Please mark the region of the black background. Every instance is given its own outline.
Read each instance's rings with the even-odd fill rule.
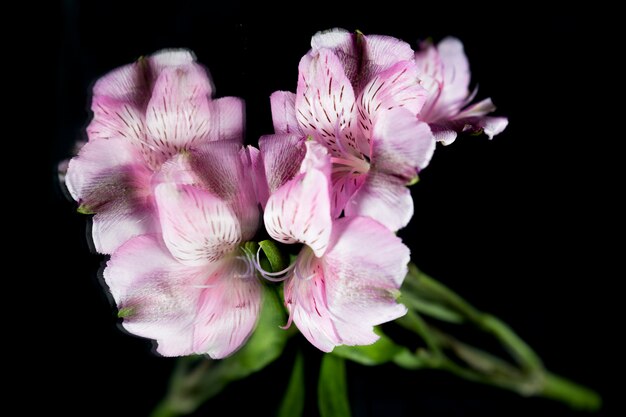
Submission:
[[[475,6],[458,9],[447,4],[419,6],[416,13],[389,2],[368,10],[355,2],[348,11],[317,3],[280,8],[288,17],[278,17],[269,5],[264,10],[272,19],[232,1],[217,6],[209,2],[180,0],[162,8],[150,3],[64,1],[59,9],[53,50],[56,54],[56,138],[50,141],[48,172],[51,222],[56,279],[46,297],[65,313],[51,318],[57,352],[47,377],[55,399],[51,407],[62,415],[146,415],[164,392],[173,360],[153,356],[150,343],[117,330],[115,315],[96,274],[104,257],[90,253],[86,236],[87,217],[75,213],[75,203],[66,199],[55,178],[56,163],[70,155],[73,143],[82,138],[89,118],[90,86],[109,70],[165,47],[190,47],[211,72],[219,96],[241,96],[247,101],[247,143],[272,130],[268,96],[275,90],[295,90],[298,60],[308,50],[310,38],[316,31],[336,27],[397,36],[415,46],[419,39],[457,35],[465,44],[475,82],[480,83],[479,98],[491,97],[511,123],[505,132],[490,142],[484,137],[462,137],[450,147],[440,147],[414,189],[415,217],[402,233],[418,266],[459,292],[478,307],[505,319],[541,356],[549,369],[595,388],[605,397],[604,416],[615,410],[615,398],[605,372],[612,370],[619,377],[604,346],[613,344],[618,329],[598,324],[610,315],[606,284],[620,276],[606,267],[613,255],[602,237],[614,227],[608,218],[614,192],[603,187],[616,166],[608,163],[612,150],[601,146],[606,138],[594,128],[597,106],[594,89],[605,81],[595,62],[590,14],[576,10],[549,11],[510,6],[503,10]],[[525,399],[513,394],[465,382],[435,371],[409,372],[386,366],[371,369],[348,364],[349,384],[354,416],[575,416],[567,407],[540,399]],[[253,408],[255,415],[270,416],[276,408],[285,385],[296,344],[303,347],[307,355],[308,386],[307,415],[315,416],[315,376],[320,354],[301,340],[291,344],[283,359],[246,381],[235,383],[197,415],[240,415]]]

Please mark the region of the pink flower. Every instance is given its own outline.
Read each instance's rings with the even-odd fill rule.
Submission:
[[[312,40],[312,49],[300,61],[297,93],[275,92],[271,98],[273,120],[276,134],[291,133],[311,138],[327,147],[331,156],[332,195],[331,204],[333,217],[339,217],[342,211],[348,216],[364,215],[373,218],[394,231],[407,225],[413,213],[413,204],[409,190],[405,187],[429,161],[434,150],[435,142],[428,125],[415,118],[426,100],[426,91],[420,86],[413,52],[407,44],[391,37],[353,34],[337,29],[316,34]]]
[[[495,107],[489,98],[472,105],[468,105],[474,98],[476,90],[471,95],[469,89],[470,77],[469,64],[461,42],[455,38],[444,38],[436,47],[430,43],[424,43],[422,50],[415,54],[415,60],[420,72],[420,79],[428,91],[428,98],[424,106],[419,114],[419,118],[429,124],[437,140],[449,145],[455,140],[458,132],[468,131],[474,133],[484,132],[490,139],[504,130],[509,122],[505,117],[487,117],[486,115],[494,111]]]
[[[331,215],[331,158],[327,150],[314,141],[305,142],[296,135],[283,134],[264,137],[259,142],[271,194],[267,202],[264,218],[266,228],[271,237],[283,243],[301,243],[305,245],[287,272],[284,290],[285,302],[290,314],[288,325],[293,321],[308,340],[322,351],[330,352],[336,345],[362,345],[374,343],[379,337],[373,332],[373,326],[396,319],[406,313],[406,308],[396,302],[400,286],[407,272],[409,250],[394,233],[373,219],[361,216],[333,219]]]
[[[157,340],[157,351],[164,356],[176,356],[194,354],[207,354],[214,358],[222,358],[232,353],[244,343],[254,328],[261,304],[261,287],[256,275],[253,257],[242,248],[242,244],[254,236],[259,222],[259,211],[249,175],[251,170],[248,156],[237,143],[222,141],[206,144],[193,154],[181,155],[168,162],[169,180],[155,186],[155,203],[163,235],[144,235],[131,238],[113,254],[104,272],[104,277],[116,302],[126,330],[136,335]]]
[[[229,97],[211,101],[213,88],[207,73],[195,60],[191,52],[183,50],[160,51],[151,56],[112,71],[97,81],[93,89],[93,119],[87,129],[89,140],[69,163],[65,179],[70,194],[80,204],[79,212],[94,213],[92,233],[95,249],[99,252],[109,254],[131,237],[158,231],[159,225],[154,220],[154,206],[151,183],[154,175],[169,158],[184,152],[192,152],[198,147],[211,141],[227,139],[241,140],[243,127],[243,102],[239,99]]]

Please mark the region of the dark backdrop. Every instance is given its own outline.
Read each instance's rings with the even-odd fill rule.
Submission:
[[[104,257],[90,253],[86,236],[87,217],[75,213],[75,203],[67,200],[55,179],[55,163],[71,154],[72,143],[82,138],[89,118],[90,86],[108,70],[165,47],[190,47],[211,72],[219,96],[242,96],[247,102],[247,141],[254,144],[260,135],[272,132],[268,96],[275,90],[295,90],[298,60],[308,50],[310,38],[316,31],[336,27],[397,36],[415,46],[418,39],[458,36],[465,44],[475,82],[480,83],[479,98],[490,96],[511,122],[506,131],[491,142],[484,137],[462,137],[450,147],[440,147],[413,190],[416,213],[411,225],[402,232],[419,267],[459,292],[477,306],[504,319],[542,356],[548,368],[595,388],[605,396],[605,416],[615,406],[604,371],[611,366],[603,347],[613,336],[596,323],[610,312],[604,301],[606,283],[615,276],[604,267],[609,256],[601,237],[611,226],[602,214],[608,198],[601,185],[609,174],[601,161],[608,156],[592,126],[593,90],[584,82],[590,78],[603,83],[593,64],[588,14],[574,10],[544,11],[508,6],[506,12],[479,6],[458,9],[446,4],[422,6],[416,14],[389,1],[369,10],[354,2],[349,11],[317,3],[281,8],[291,17],[267,19],[235,2],[176,1],[166,7],[122,1],[65,1],[58,10],[59,24],[54,34],[56,66],[56,139],[51,141],[48,177],[54,242],[50,249],[58,261],[53,272],[57,278],[47,294],[63,316],[53,315],[54,343],[57,349],[49,375],[55,397],[51,407],[62,415],[146,415],[163,394],[173,360],[153,356],[150,342],[124,334],[116,328],[115,314],[96,275]],[[575,416],[565,406],[472,384],[435,371],[409,372],[385,366],[373,369],[348,364],[350,395],[355,416]],[[197,415],[240,415],[252,406],[256,415],[271,416],[283,392],[295,346],[291,345],[284,359],[246,381],[235,383]],[[315,375],[319,353],[298,341],[307,351],[309,382],[308,415],[315,416]]]

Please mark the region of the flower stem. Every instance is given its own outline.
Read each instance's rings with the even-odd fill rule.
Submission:
[[[525,396],[537,396],[557,400],[577,409],[596,410],[601,407],[601,397],[591,390],[547,371],[538,355],[506,324],[499,319],[477,309],[443,284],[424,274],[411,264],[403,289],[403,296],[407,300],[406,305],[412,310],[397,323],[417,334],[425,340],[428,351],[421,349],[416,352],[425,367],[447,371],[465,379],[510,390]],[[495,337],[515,361],[514,365],[503,359],[477,348],[464,343],[437,329],[421,318],[420,314],[428,315],[441,320],[457,323],[469,322],[481,330]],[[463,366],[451,359],[450,353],[467,366]]]

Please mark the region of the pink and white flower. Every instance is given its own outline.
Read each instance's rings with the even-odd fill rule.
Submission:
[[[288,325],[293,321],[308,340],[322,351],[330,352],[336,345],[364,345],[373,343],[380,337],[373,332],[373,326],[398,318],[406,313],[406,308],[396,302],[401,284],[407,272],[409,250],[394,233],[373,219],[361,216],[334,219],[331,215],[331,157],[326,149],[314,141],[304,141],[296,135],[283,134],[263,137],[259,142],[270,193],[264,215],[265,226],[271,237],[283,243],[300,243],[305,244],[296,260],[286,271],[284,292],[286,305],[290,314]]]
[[[164,356],[176,356],[194,354],[207,354],[214,358],[222,358],[229,355],[242,345],[255,327],[261,304],[261,285],[257,279],[253,258],[241,245],[253,237],[259,224],[259,213],[250,176],[250,160],[239,144],[224,141],[206,144],[191,154],[182,155],[167,163],[168,181],[155,186],[154,197],[162,234],[150,234],[133,237],[114,252],[104,272],[104,278],[123,318],[123,327],[131,333],[158,341],[157,351]]]
[[[508,123],[508,119],[504,117],[491,117],[485,116],[496,109],[489,97],[477,103],[470,105],[476,94],[476,90],[471,94],[469,89],[470,77],[469,62],[464,52],[463,45],[457,38],[448,37],[444,39],[436,46],[429,42],[423,44],[422,49],[415,54],[415,60],[420,72],[420,80],[428,92],[427,100],[419,114],[419,118],[429,124],[437,140],[447,145],[453,142],[459,132],[485,133],[490,139],[504,130]]]
[[[218,140],[242,140],[243,124],[243,104],[240,99],[229,97],[212,101],[213,88],[210,78],[203,67],[196,63],[192,53],[185,50],[166,50],[117,69],[98,80],[94,86],[92,103],[93,119],[87,129],[89,140],[69,163],[64,180],[72,197],[80,204],[79,212],[94,214],[92,233],[95,250],[109,255],[130,237],[158,231],[159,225],[154,220],[155,207],[151,184],[154,175],[169,158],[184,152],[191,152],[206,143]]]
[[[294,134],[304,137],[310,137],[327,148],[331,157],[332,216],[337,219],[343,211],[347,216],[363,215],[373,218],[394,231],[406,226],[413,213],[413,205],[410,193],[406,187],[428,163],[434,150],[435,142],[428,125],[416,119],[426,99],[426,91],[420,86],[413,51],[408,44],[394,38],[383,36],[355,34],[338,29],[316,34],[312,40],[312,49],[300,60],[297,93],[278,91],[271,98],[274,126],[276,134]]]

